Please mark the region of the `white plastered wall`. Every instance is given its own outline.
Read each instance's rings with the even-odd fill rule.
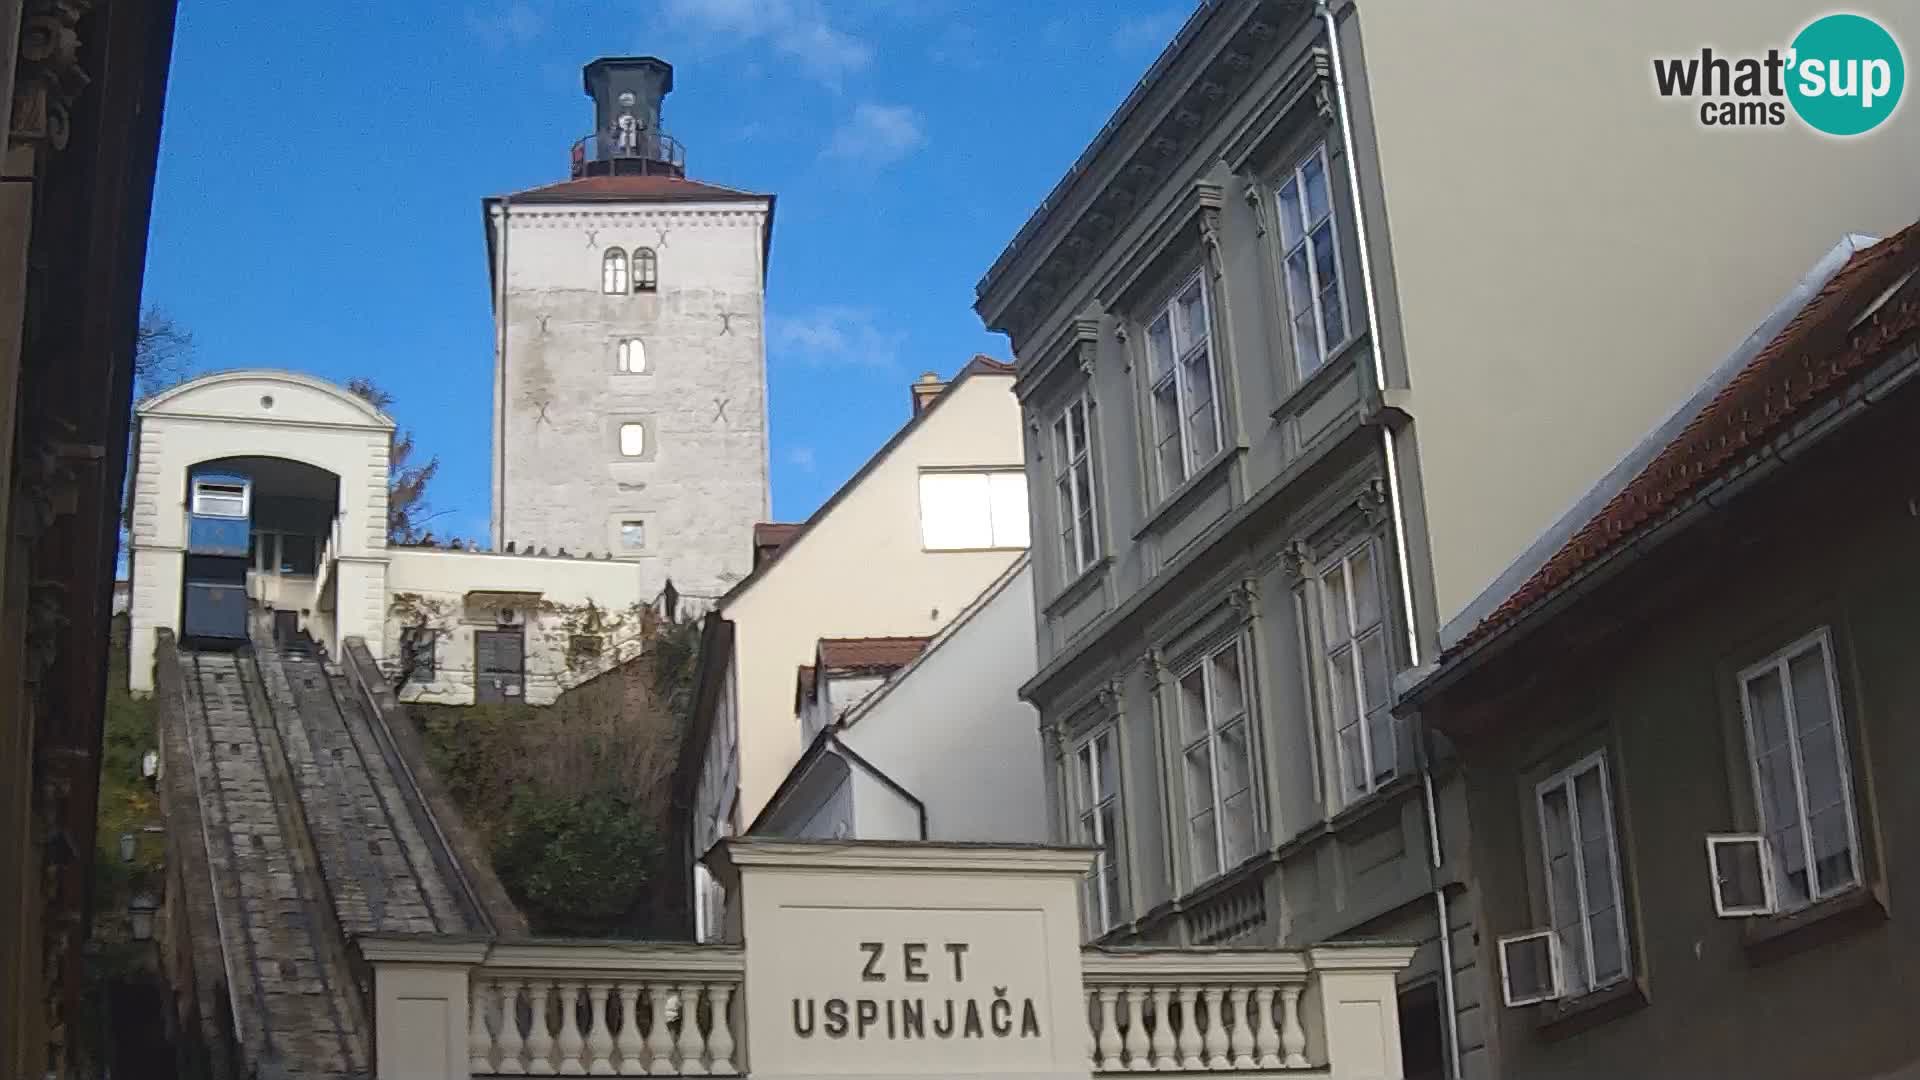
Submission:
[[[400,691],[402,700],[471,705],[475,695],[474,631],[496,629],[498,621],[468,607],[467,593],[478,591],[540,595],[539,606],[518,613],[526,632],[524,700],[533,705],[550,704],[560,693],[643,651],[638,606],[653,599],[642,592],[644,569],[632,562],[396,547],[390,551],[387,584],[389,599],[382,615],[388,668],[398,673],[402,631],[410,625],[424,625],[436,631],[433,679],[407,682]],[[588,604],[600,611],[601,653],[597,660],[569,657],[569,640],[575,633],[589,632],[585,621]]]
[[[144,403],[137,409],[129,542],[131,643],[130,688],[137,693],[151,693],[157,628],[180,628],[190,469],[203,462],[230,457],[278,457],[326,470],[339,479],[339,513],[332,540],[337,603],[330,616],[314,605],[304,618],[307,630],[336,654],[342,636],[361,636],[377,647],[382,638],[387,566],[386,523],[388,457],[393,421],[344,389],[312,377],[289,372],[253,369],[219,373],[192,380]]]

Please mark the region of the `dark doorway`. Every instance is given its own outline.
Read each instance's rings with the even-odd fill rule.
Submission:
[[[1403,990],[1397,999],[1402,1047],[1403,1070],[1406,1080],[1444,1080],[1446,1075],[1444,1023],[1437,984],[1429,982]]]
[[[274,639],[277,645],[286,646],[295,643],[299,635],[299,621],[297,611],[277,610],[273,614]]]
[[[524,641],[522,629],[475,631],[476,703],[489,703],[521,700],[524,687]]]

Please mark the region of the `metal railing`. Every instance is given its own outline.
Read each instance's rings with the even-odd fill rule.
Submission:
[[[573,145],[571,154],[572,176],[578,178],[591,172],[589,166],[595,163],[609,163],[608,171],[626,173],[654,173],[678,175],[684,171],[685,149],[677,139],[660,132],[639,132],[599,131],[580,139]]]

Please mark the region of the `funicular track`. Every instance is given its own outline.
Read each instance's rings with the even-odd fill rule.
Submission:
[[[268,711],[253,656],[242,653],[182,653],[188,729],[221,944],[242,1047],[257,1073],[290,1076],[365,1076],[369,1074],[365,1007],[348,972],[338,924],[305,833],[305,824],[276,729],[259,721]]]
[[[364,973],[356,970],[349,939],[362,933],[486,933],[492,928],[379,711],[303,642],[276,643],[258,626],[250,643],[236,651],[179,651],[185,727],[221,955],[238,1041],[256,1076],[362,1078],[369,1074],[370,1029]]]

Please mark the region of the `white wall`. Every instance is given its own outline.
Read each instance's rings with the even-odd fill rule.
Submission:
[[[1012,375],[982,373],[968,376],[922,418],[922,422],[806,532],[786,546],[772,565],[718,609],[734,624],[733,671],[738,701],[740,820],[751,822],[803,750],[792,699],[796,669],[811,662],[821,637],[914,636],[935,634],[1023,553],[1015,550],[928,552],[921,545],[918,505],[920,469],[931,466],[1020,467],[1022,450],[1018,403],[1011,391]],[[710,815],[727,792],[703,787],[696,813]],[[1021,632],[1031,648],[1032,630]]]
[[[769,515],[763,316],[764,234],[770,205],[763,201],[646,203],[512,204],[503,237],[498,206],[492,210],[495,258],[505,260],[506,351],[503,384],[496,386],[494,548],[509,541],[577,554],[611,552],[641,564],[649,596],[670,577],[684,594],[717,595],[751,569],[751,526]],[[611,247],[656,249],[659,287],[655,294],[603,294],[602,254]],[[645,424],[650,446],[639,460],[619,455],[617,428],[626,420]],[[618,371],[615,349],[626,336],[644,341],[648,370],[638,375]],[[621,549],[618,525],[627,517],[646,521],[647,547],[636,554]]]
[[[383,638],[381,609],[385,590],[387,470],[392,421],[346,390],[315,378],[282,371],[242,370],[203,376],[155,397],[137,409],[129,555],[131,586],[130,688],[137,693],[152,692],[156,628],[180,629],[189,469],[205,461],[230,457],[278,457],[323,469],[338,477],[341,521],[337,523],[334,554],[342,560],[338,609],[317,625],[323,644],[337,653],[340,636],[359,635],[376,644]]]
[[[996,592],[879,692],[847,716],[841,741],[925,804],[930,841],[1045,842],[1050,837],[1037,711],[1018,698],[1018,687],[1036,672],[1031,565],[1024,563]],[[878,783],[864,784],[855,776],[855,827],[860,838],[898,837],[903,807]]]
[[[474,631],[495,629],[498,620],[478,617],[466,609],[466,594],[475,590],[539,594],[543,606],[522,613],[526,621],[525,700],[534,705],[550,704],[561,692],[643,651],[638,606],[651,598],[640,593],[641,568],[627,562],[394,547],[387,578],[390,595],[382,615],[386,668],[396,673],[401,659],[401,632],[409,625],[427,625],[437,632],[434,679],[423,683],[408,682],[401,690],[402,700],[472,704],[475,680]],[[600,609],[604,649],[598,662],[568,659],[570,636],[584,630],[584,609],[589,603]]]
[[[1368,223],[1391,244],[1391,267],[1402,317],[1440,620],[1449,620],[1700,383],[1847,232],[1887,236],[1920,216],[1920,90],[1910,78],[1897,114],[1868,136],[1825,138],[1792,121],[1783,128],[1705,129],[1693,104],[1657,96],[1650,63],[1654,57],[1765,55],[1826,8],[1800,0],[1687,3],[1647,0],[1600,4],[1481,0],[1467,6],[1419,0],[1359,0],[1357,23],[1365,67],[1353,66],[1376,132],[1385,196],[1384,215]],[[1920,6],[1883,2],[1862,8],[1904,42],[1910,70],[1920,56]]]

